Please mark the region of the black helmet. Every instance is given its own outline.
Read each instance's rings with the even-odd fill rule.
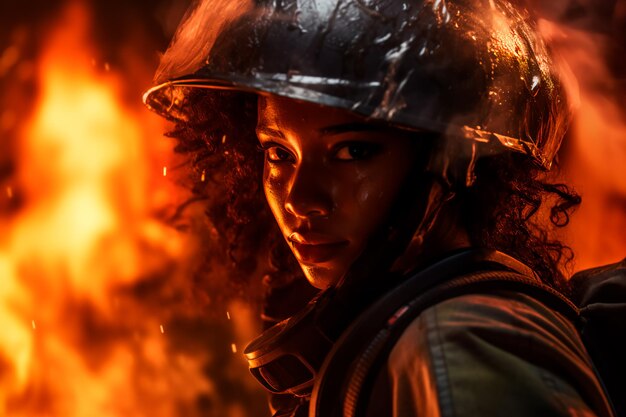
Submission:
[[[501,0],[203,0],[187,19],[163,58],[155,87],[145,93],[144,100],[148,107],[172,120],[186,120],[190,89],[200,88],[236,90],[278,95],[348,110],[372,119],[385,121],[402,128],[440,132],[449,137],[470,139],[473,156],[507,150],[526,153],[544,168],[549,169],[571,118],[565,95],[555,75],[552,62],[527,13]]]

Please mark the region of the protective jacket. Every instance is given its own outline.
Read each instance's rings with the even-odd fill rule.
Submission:
[[[300,398],[291,409],[276,410],[276,416],[344,417],[355,416],[431,417],[496,416],[614,416],[612,408],[574,323],[576,312],[566,299],[543,285],[531,270],[504,254],[486,251],[465,251],[438,262],[381,297],[347,329],[326,358],[310,398]]]
[[[530,296],[512,291],[499,291],[494,293],[464,295],[433,306],[422,313],[409,325],[393,348],[386,365],[386,384],[379,383],[372,396],[367,416],[422,417],[508,416],[513,417],[544,416],[610,416],[611,412],[591,362],[572,323],[562,315]]]

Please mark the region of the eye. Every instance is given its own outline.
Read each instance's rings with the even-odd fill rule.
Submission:
[[[294,157],[290,152],[279,146],[275,146],[270,145],[270,146],[264,148],[266,159],[269,162],[274,163],[291,162],[296,161]]]
[[[373,156],[379,152],[381,148],[379,144],[368,142],[352,142],[344,144],[337,147],[334,158],[343,161],[364,160]]]

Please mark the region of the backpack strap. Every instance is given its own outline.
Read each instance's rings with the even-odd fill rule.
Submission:
[[[579,272],[572,277],[570,281],[573,291],[573,299],[580,308],[580,331],[581,337],[595,365],[607,392],[618,416],[626,416],[626,345],[626,258],[620,262],[613,264]]]
[[[411,279],[384,297],[358,319],[344,334],[327,359],[313,393],[311,400],[311,416],[338,417],[355,417],[364,415],[371,390],[376,377],[384,365],[389,354],[397,341],[411,322],[422,312],[428,308],[445,300],[468,294],[483,293],[506,290],[524,293],[548,305],[575,323],[578,319],[578,309],[569,299],[553,289],[543,284],[536,278],[508,269],[501,268],[500,270],[479,271],[449,279],[425,291]]]

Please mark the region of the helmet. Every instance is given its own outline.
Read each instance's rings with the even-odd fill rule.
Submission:
[[[508,150],[527,154],[540,166],[549,170],[568,125],[570,114],[565,94],[554,72],[551,59],[528,14],[502,0],[204,0],[186,20],[163,58],[155,86],[145,94],[144,101],[149,108],[172,120],[187,120],[190,90],[200,88],[272,94],[343,109],[402,128],[442,133],[446,137],[465,139],[472,147],[472,157]]]

